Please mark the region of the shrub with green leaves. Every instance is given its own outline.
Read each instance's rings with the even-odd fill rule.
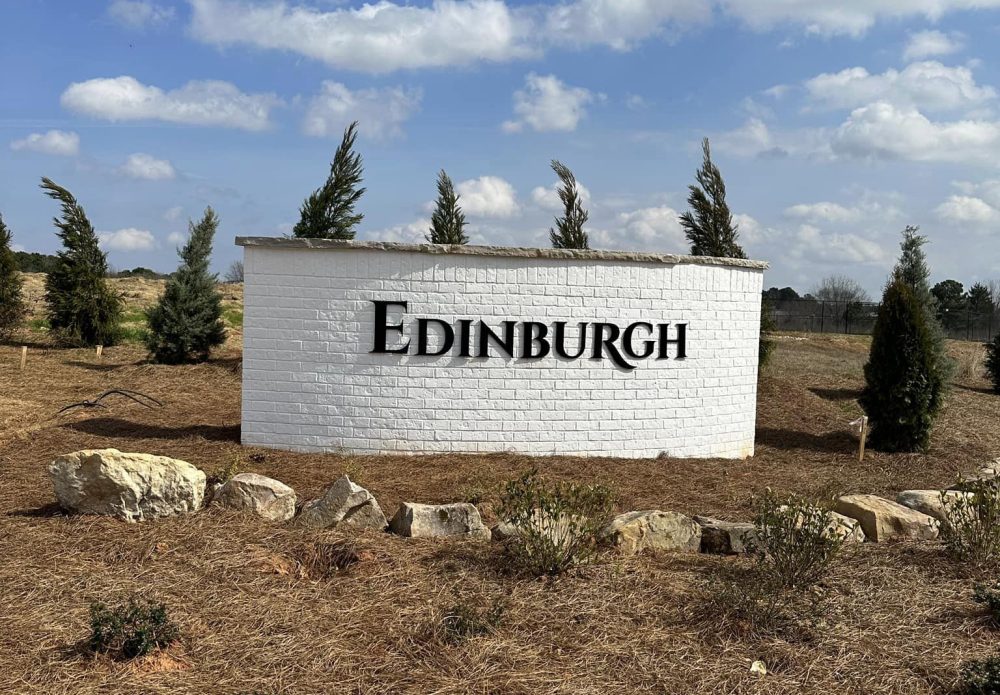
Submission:
[[[991,342],[986,343],[986,357],[984,365],[986,370],[986,374],[992,385],[993,389],[996,393],[1000,393],[1000,333],[998,333]]]
[[[993,655],[984,659],[978,660],[971,660],[963,663],[961,669],[961,681],[960,692],[966,695],[1000,695],[1000,655]]]
[[[961,561],[976,565],[993,564],[1000,560],[1000,481],[985,479],[962,481],[959,486],[968,495],[948,495],[943,491],[941,496],[946,522],[942,526],[945,544],[951,555]]]
[[[211,349],[225,343],[225,328],[222,319],[221,296],[217,288],[217,277],[208,272],[213,240],[220,221],[210,206],[197,224],[190,223],[190,237],[179,253],[183,263],[168,281],[163,294],[156,305],[148,313],[149,328],[145,344],[156,362],[168,364],[203,361],[208,359]]]
[[[474,605],[466,602],[460,602],[444,612],[439,624],[439,633],[445,642],[456,644],[463,642],[468,638],[491,634],[500,626],[506,607],[502,601],[496,600],[487,608],[481,609]]]
[[[98,602],[92,603],[90,607],[91,634],[89,640],[89,646],[94,652],[107,654],[116,659],[127,660],[146,655],[154,650],[166,647],[178,639],[180,631],[170,619],[164,605],[132,596],[124,602],[110,607]]]
[[[807,589],[825,578],[845,540],[834,530],[835,523],[830,512],[795,496],[780,498],[768,489],[755,502],[755,531],[748,544],[755,559],[757,575],[767,584],[781,588]]]
[[[0,340],[7,340],[25,319],[26,307],[23,296],[23,281],[18,269],[16,259],[11,247],[11,233],[0,215]]]
[[[976,603],[983,604],[988,610],[992,619],[995,623],[1000,624],[1000,580],[991,584],[977,584],[974,588],[973,599]]]
[[[868,363],[864,366],[865,386],[859,400],[869,419],[869,445],[875,449],[891,452],[926,451],[937,410],[936,369],[934,346],[926,318],[912,291],[902,280],[896,279],[886,288],[874,327]]]
[[[505,544],[505,555],[515,569],[538,576],[559,574],[589,561],[597,551],[600,534],[611,518],[613,498],[611,491],[607,487],[562,482],[548,483],[539,478],[536,470],[530,470],[517,479],[508,481],[502,489],[497,510],[499,518],[509,526],[511,533]]]

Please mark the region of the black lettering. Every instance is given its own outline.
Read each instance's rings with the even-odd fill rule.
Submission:
[[[446,353],[451,349],[454,342],[454,332],[451,326],[442,320],[430,318],[421,318],[417,320],[418,326],[418,341],[417,354],[423,356],[439,356]],[[428,352],[429,325],[433,323],[441,327],[442,335],[442,342],[437,352]]]
[[[653,325],[645,322],[637,322],[628,326],[625,330],[622,337],[622,347],[626,354],[636,360],[648,358],[654,352],[656,341],[652,340],[643,340],[645,348],[642,353],[636,353],[633,348],[633,336],[637,328],[644,327],[652,336],[653,330]]]
[[[622,357],[614,343],[618,338],[621,332],[618,326],[614,324],[604,323],[594,323],[592,359],[602,359],[604,350],[606,350],[610,358],[617,366],[630,371],[636,368],[628,363],[622,359]],[[605,328],[609,329],[609,336],[604,338]]]
[[[565,334],[566,322],[559,322],[554,322],[554,350],[557,355],[565,359],[576,359],[581,357],[586,349],[586,336],[588,323],[584,322],[579,323],[579,348],[575,355],[567,353],[565,346]]]
[[[471,329],[472,323],[472,319],[461,319],[459,322],[459,356],[464,357],[470,357]]]
[[[676,344],[676,352],[675,359],[686,359],[686,332],[687,324],[676,324],[676,331],[677,337],[674,339],[668,339],[668,329],[671,324],[659,324],[659,345],[658,360],[669,359],[668,354],[668,344]]]
[[[390,301],[372,300],[375,307],[374,330],[374,346],[371,353],[408,354],[409,340],[399,348],[391,349],[387,348],[387,335],[389,331],[397,331],[402,338],[403,335],[403,324],[387,325],[388,306],[401,306],[405,314],[408,304],[404,301]]]
[[[491,340],[504,352],[510,357],[514,357],[515,343],[515,335],[514,333],[516,322],[512,321],[503,321],[503,339],[499,336],[491,329],[486,325],[484,321],[479,320],[479,331],[478,350],[477,357],[489,357],[489,344]]]
[[[522,324],[522,358],[536,359],[546,357],[550,351],[550,344],[546,338],[548,331],[548,327],[544,324],[538,322],[528,321]],[[538,349],[536,353],[534,348],[537,345]],[[534,334],[537,328],[537,335]]]

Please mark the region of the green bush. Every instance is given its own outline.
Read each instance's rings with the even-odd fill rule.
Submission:
[[[755,559],[758,580],[764,585],[779,588],[807,589],[825,578],[845,540],[834,530],[835,523],[830,512],[797,497],[780,498],[768,489],[754,504],[756,513],[754,536],[749,542],[750,550]]]
[[[515,569],[539,576],[560,574],[575,566],[588,562],[597,551],[600,534],[610,520],[612,509],[612,494],[606,487],[565,483],[549,484],[539,479],[536,470],[530,470],[515,480],[507,482],[501,492],[497,512],[500,519],[510,525],[511,533],[505,544],[505,556]]]
[[[960,691],[966,695],[1000,695],[1000,655],[993,655],[985,659],[966,661],[961,668],[961,687]]]
[[[1000,333],[990,342],[986,343],[986,354],[985,367],[988,379],[989,379],[995,392],[1000,393]]]
[[[1000,624],[1000,580],[991,584],[978,584],[974,587],[973,600],[977,603],[985,605],[989,612],[992,619],[995,623]]]
[[[773,315],[773,309],[770,303],[767,299],[763,299],[761,306],[758,351],[758,367],[760,371],[770,362],[775,346],[775,342],[771,336],[776,326]]]
[[[0,340],[7,340],[25,319],[26,307],[23,297],[23,283],[17,265],[15,256],[11,248],[11,233],[0,216]]]
[[[127,660],[143,656],[156,649],[164,648],[178,639],[179,631],[176,625],[170,620],[165,607],[161,604],[133,597],[123,603],[112,607],[96,602],[90,605],[91,634],[88,645],[94,652],[107,654],[116,659]]]
[[[932,337],[924,314],[908,286],[901,280],[895,280],[886,288],[873,331],[869,359],[863,370],[866,383],[859,400],[869,419],[869,443],[872,448],[890,452],[926,450],[937,409],[935,387],[936,365]]]
[[[977,480],[962,481],[959,487],[971,494],[966,496],[949,496],[942,492],[942,500],[946,521],[943,525],[944,542],[951,555],[959,560],[977,565],[993,564],[1000,560],[1000,480]]]
[[[445,642],[453,644],[458,644],[472,637],[492,634],[501,624],[505,609],[504,603],[498,600],[493,602],[489,608],[481,609],[469,603],[462,602],[453,606],[445,612],[439,623],[439,633]]]

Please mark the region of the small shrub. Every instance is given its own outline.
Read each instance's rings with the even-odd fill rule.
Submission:
[[[143,656],[156,649],[164,648],[178,639],[179,631],[176,625],[170,620],[164,605],[140,599],[133,596],[123,603],[112,607],[96,602],[90,605],[91,634],[88,645],[94,652],[107,654],[116,659],[128,660]]]
[[[832,528],[834,523],[830,512],[793,496],[783,499],[778,498],[770,489],[756,501],[755,532],[750,547],[756,561],[757,571],[766,584],[781,588],[807,589],[821,580],[827,573],[844,541]]]
[[[943,525],[944,542],[951,555],[961,561],[977,565],[991,564],[1000,560],[1000,481],[978,479],[961,482],[962,490],[972,494],[965,496],[948,496],[942,491],[942,500],[946,521]]]
[[[985,605],[989,612],[992,619],[995,623],[1000,624],[1000,580],[991,584],[978,584],[974,587],[973,600],[977,603]]]
[[[304,543],[293,550],[292,557],[298,564],[303,576],[313,579],[326,579],[341,573],[349,569],[354,565],[361,561],[361,555],[355,542],[346,539],[332,540],[334,541]]]
[[[597,551],[599,535],[610,519],[612,508],[612,494],[606,487],[565,483],[548,484],[538,478],[536,470],[530,470],[516,480],[508,481],[501,492],[497,511],[499,518],[512,525],[513,533],[505,544],[505,554],[514,568],[537,576],[561,574],[571,568],[588,562]]]
[[[816,590],[804,591],[782,587],[771,575],[761,572],[759,568],[754,567],[737,573],[734,577],[714,577],[707,585],[700,612],[713,620],[716,630],[742,636],[780,635],[788,639],[797,638],[805,639],[824,616],[823,593]]]
[[[481,609],[469,603],[461,602],[448,609],[444,614],[439,623],[439,633],[445,643],[458,644],[472,637],[492,634],[501,624],[505,610],[505,604],[498,600],[493,602],[491,606],[485,609]]]
[[[1000,393],[1000,332],[991,342],[986,344],[986,358],[984,364],[987,376],[990,381],[995,392]]]
[[[966,661],[961,668],[961,687],[960,691],[966,695],[1000,695],[1000,656],[994,655],[985,659]]]

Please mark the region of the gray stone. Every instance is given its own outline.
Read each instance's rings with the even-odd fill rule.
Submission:
[[[461,503],[434,505],[403,502],[389,523],[390,532],[407,537],[448,537],[461,536],[482,539],[489,539],[492,533],[483,523],[477,508],[470,503]]]
[[[943,523],[947,523],[947,517],[945,511],[945,504],[942,498],[942,491],[937,490],[908,490],[900,493],[897,497],[897,502],[911,509],[928,515]],[[943,491],[949,504],[958,499],[971,496],[971,493],[955,490]]]
[[[634,554],[646,550],[671,551],[675,550],[696,552],[700,551],[702,530],[701,526],[688,517],[680,513],[655,510],[626,512],[614,518],[605,529],[603,534],[611,544],[626,554]]]
[[[61,506],[71,512],[114,516],[127,521],[140,521],[196,511],[202,507],[207,477],[202,471],[187,462],[171,458],[140,453],[124,453],[114,449],[97,450],[84,450],[60,456],[51,463],[48,470],[56,496]]]
[[[828,512],[830,521],[826,528],[827,532],[836,536],[846,542],[864,542],[866,538],[863,528],[858,520],[844,515],[834,511]]]
[[[750,551],[749,544],[754,537],[755,526],[751,523],[726,521],[703,516],[693,516],[694,521],[701,527],[701,552],[715,554],[742,554]]]
[[[878,543],[893,539],[918,539],[927,540],[937,538],[939,531],[938,521],[932,517],[876,495],[849,495],[838,498],[834,511],[859,521],[867,540]]]
[[[221,506],[251,513],[271,521],[285,521],[294,517],[296,506],[296,494],[292,488],[277,480],[253,473],[241,473],[236,475],[222,486],[214,495],[212,502]]]
[[[386,517],[374,496],[367,490],[351,481],[346,474],[334,482],[321,499],[313,500],[305,504],[298,519],[298,523],[313,528],[329,528],[342,523],[363,528],[370,528],[383,531],[387,524]]]

